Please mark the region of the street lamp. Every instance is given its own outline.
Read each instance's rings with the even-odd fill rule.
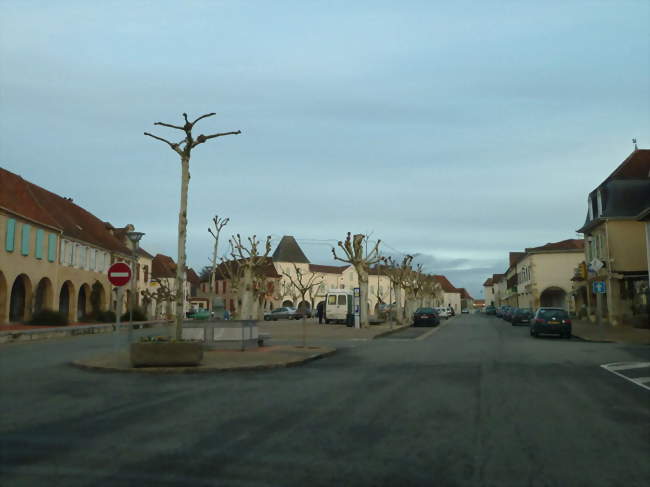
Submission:
[[[128,341],[130,344],[132,340],[133,318],[133,312],[137,289],[136,285],[137,275],[136,269],[137,263],[137,250],[139,246],[139,242],[145,234],[142,232],[132,231],[125,233],[132,244],[132,269],[131,292],[131,299],[129,305],[129,318],[128,337]]]

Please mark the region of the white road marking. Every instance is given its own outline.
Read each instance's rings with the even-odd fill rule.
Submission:
[[[619,363],[603,364],[600,367],[641,387],[650,391],[650,385],[646,385],[645,383],[650,381],[650,377],[639,377],[631,378],[619,372],[620,371],[637,369],[646,367],[650,368],[650,362],[631,362],[627,363],[621,362],[617,362]]]
[[[443,324],[441,324],[429,331],[428,331],[414,339],[418,340],[422,340],[430,336],[442,328],[447,325],[448,321],[447,319]]]
[[[624,370],[642,368],[650,367],[650,362],[621,362],[617,363],[606,364],[606,368],[609,370]]]

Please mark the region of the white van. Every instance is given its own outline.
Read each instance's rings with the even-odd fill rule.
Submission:
[[[332,322],[349,323],[353,318],[353,295],[349,290],[339,289],[332,289],[326,293],[324,315],[326,325]]]

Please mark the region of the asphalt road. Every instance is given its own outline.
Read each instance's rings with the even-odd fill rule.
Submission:
[[[70,486],[220,486],[411,486],[642,486],[650,477],[650,391],[599,367],[613,362],[650,362],[650,348],[547,338],[531,338],[526,327],[514,327],[492,316],[457,316],[430,334],[339,342],[342,350],[335,356],[296,368],[215,375],[158,376],[86,372],[68,366],[67,361],[110,348],[110,336],[91,336],[41,343],[0,345],[1,396],[0,449],[0,481],[1,485]]]

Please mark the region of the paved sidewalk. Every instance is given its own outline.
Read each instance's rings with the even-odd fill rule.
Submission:
[[[244,351],[225,350],[205,351],[202,362],[199,366],[157,367],[132,367],[126,351],[108,354],[70,362],[74,366],[79,368],[109,372],[121,372],[155,374],[211,373],[228,371],[257,370],[295,366],[334,354],[337,349],[326,347],[312,347],[273,346],[255,348]]]
[[[635,328],[630,326],[621,326],[613,327],[607,324],[599,326],[591,322],[579,320],[573,320],[572,325],[572,335],[588,341],[595,341],[650,345],[650,329]]]

